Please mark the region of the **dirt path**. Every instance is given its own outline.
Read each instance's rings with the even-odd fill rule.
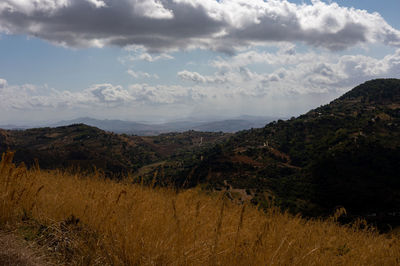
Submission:
[[[46,258],[45,252],[41,251],[39,248],[34,246],[28,242],[24,240],[16,234],[11,232],[6,232],[0,231],[0,265],[9,266],[45,266],[52,265]]]

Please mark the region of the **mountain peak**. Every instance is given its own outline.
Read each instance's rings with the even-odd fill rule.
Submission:
[[[376,80],[371,80],[364,83],[356,87],[339,98],[337,99],[340,100],[356,99],[360,98],[363,101],[381,103],[391,102],[396,101],[400,101],[400,79],[374,79]]]

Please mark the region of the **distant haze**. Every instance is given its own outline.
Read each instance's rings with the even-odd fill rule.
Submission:
[[[182,132],[190,130],[210,132],[226,132],[231,133],[246,129],[263,127],[268,123],[278,119],[279,118],[267,117],[262,117],[245,116],[234,119],[210,121],[190,120],[192,121],[178,121],[156,124],[147,122],[134,122],[118,120],[100,120],[87,117],[79,118],[73,120],[61,121],[55,123],[30,125],[0,125],[0,128],[7,129],[25,129],[35,127],[55,127],[82,123],[91,126],[97,127],[103,130],[116,133],[122,133],[138,135],[157,135],[162,133],[175,132]]]

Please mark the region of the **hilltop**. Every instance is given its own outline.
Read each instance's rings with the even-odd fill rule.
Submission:
[[[191,131],[180,133],[172,133],[151,137],[130,136],[125,134],[120,135],[105,131],[83,124],[74,124],[53,128],[39,128],[23,130],[0,130],[0,153],[9,149],[16,151],[14,161],[34,165],[36,158],[40,167],[47,169],[67,168],[72,167],[87,170],[93,170],[93,166],[104,171],[109,175],[119,175],[137,172],[143,166],[163,161],[174,154],[184,153],[189,154],[195,150],[202,149],[213,143],[218,142],[226,138],[230,134],[220,133],[207,133]]]

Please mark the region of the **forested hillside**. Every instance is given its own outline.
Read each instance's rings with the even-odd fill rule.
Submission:
[[[125,134],[120,135],[104,131],[97,128],[81,124],[51,128],[40,128],[24,130],[0,130],[0,153],[9,150],[15,151],[15,161],[25,163],[29,166],[34,164],[36,159],[41,168],[51,169],[62,168],[77,168],[90,171],[96,168],[101,171],[105,171],[108,176],[115,176],[119,177],[136,172],[143,166],[165,160],[174,154],[189,154],[196,150],[200,150],[215,142],[219,142],[231,135],[222,133],[206,133],[190,131],[181,133],[172,133],[151,137],[130,136]]]
[[[312,215],[332,212],[335,207],[344,206],[351,214],[363,216],[397,212],[400,205],[400,160],[400,80],[392,79],[381,79],[367,82],[359,86],[327,105],[314,109],[303,115],[289,120],[273,122],[262,128],[239,132],[222,145],[217,145],[205,153],[199,155],[197,161],[181,169],[175,180],[178,184],[193,185],[203,183],[214,189],[246,190],[246,194],[257,204],[267,205],[272,202],[296,212]]]

